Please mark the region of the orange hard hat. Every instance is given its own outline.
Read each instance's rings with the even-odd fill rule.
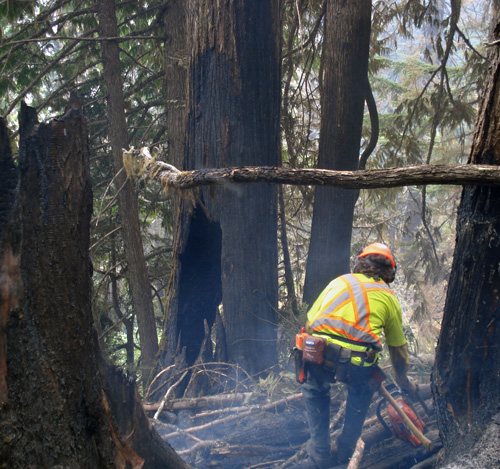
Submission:
[[[385,257],[390,260],[392,264],[392,268],[395,268],[396,264],[392,254],[389,248],[385,244],[379,243],[372,243],[364,248],[358,255],[358,257],[364,257],[373,254],[381,255]]]

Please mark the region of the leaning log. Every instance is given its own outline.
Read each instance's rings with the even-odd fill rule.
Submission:
[[[422,165],[388,169],[345,171],[338,171],[323,169],[295,169],[280,167],[241,167],[204,169],[188,171],[180,171],[172,165],[159,161],[151,155],[147,149],[143,147],[140,151],[134,150],[123,152],[124,166],[130,178],[143,177],[159,181],[165,189],[189,189],[206,185],[227,185],[233,183],[273,183],[297,185],[331,186],[349,189],[364,189],[400,187],[414,185],[479,185],[500,186],[500,167],[491,165]]]

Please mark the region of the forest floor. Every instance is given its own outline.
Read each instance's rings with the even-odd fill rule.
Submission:
[[[145,408],[160,436],[172,446],[182,458],[192,466],[199,469],[227,468],[257,468],[286,469],[303,460],[306,456],[305,447],[309,434],[300,387],[294,380],[292,373],[283,372],[278,382],[262,383],[255,389],[244,392],[234,392],[202,397],[171,399],[160,412],[157,404],[145,404]],[[365,449],[352,461],[349,468],[374,469],[420,469],[434,467],[441,445],[433,412],[429,380],[432,357],[412,357],[413,376],[419,381],[424,405],[415,401],[411,407],[425,424],[424,435],[432,441],[434,447],[432,451],[395,437],[388,424],[385,399],[376,393],[374,398],[361,435]],[[345,404],[345,387],[335,383],[331,388],[331,432],[332,440],[336,438],[342,428]]]

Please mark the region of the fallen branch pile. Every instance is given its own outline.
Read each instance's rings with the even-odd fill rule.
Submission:
[[[296,393],[272,398],[261,392],[235,392],[203,397],[171,399],[162,403],[144,404],[145,410],[150,414],[152,423],[159,433],[188,463],[197,468],[221,467],[228,468],[262,468],[287,469],[306,457],[305,444],[309,436],[305,412],[299,386],[295,384]],[[429,385],[423,385],[421,395],[425,404],[414,403],[413,408],[426,423],[426,436],[433,441],[435,449],[432,454],[422,447],[414,447],[409,443],[396,439],[375,414],[378,399],[372,406],[373,410],[367,419],[358,446],[349,466],[350,469],[361,468],[371,469],[394,468],[409,468],[432,456],[441,446],[433,417],[426,414],[424,408],[433,409]],[[342,385],[333,385],[331,389],[332,401],[331,429],[332,441],[337,437],[342,426],[345,409],[345,390]],[[381,413],[383,419],[386,415],[385,406]]]

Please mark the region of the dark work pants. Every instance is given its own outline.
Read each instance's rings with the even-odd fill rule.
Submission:
[[[347,386],[348,393],[343,430],[337,441],[338,450],[337,455],[338,463],[345,463],[351,457],[359,437],[374,393],[374,388],[368,383],[373,373],[372,367],[362,367],[350,365],[350,382]],[[302,386],[302,393],[306,409],[312,444],[315,453],[322,458],[330,454],[330,438],[329,431],[330,385],[327,373],[321,365],[307,364],[306,376],[307,380]]]

